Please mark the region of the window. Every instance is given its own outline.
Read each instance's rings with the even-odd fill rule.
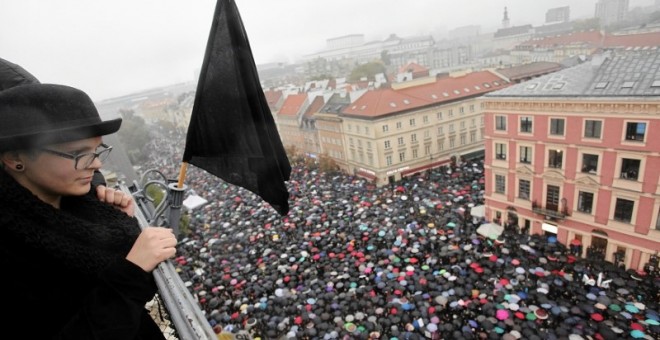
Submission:
[[[577,210],[584,213],[590,214],[592,213],[593,199],[593,193],[581,191],[579,191],[578,198],[578,203]]]
[[[469,110],[470,112],[474,112],[475,110],[474,104],[470,104],[472,105],[469,105]]]
[[[460,136],[460,145],[465,145],[466,143],[466,134],[464,133],[463,132]]]
[[[412,151],[412,155],[413,159],[419,158],[418,157],[418,149],[413,149]]]
[[[439,141],[438,139],[438,148],[440,151],[444,150],[444,139],[440,139]]]
[[[628,122],[626,128],[626,134],[625,139],[628,141],[636,141],[643,142],[645,137],[646,123],[634,122]]]
[[[475,119],[476,118],[472,118],[471,121],[470,127],[471,125],[471,127],[475,127],[476,126]]]
[[[411,126],[415,126],[415,119],[413,118],[409,120],[410,127]]]
[[[459,107],[459,112],[460,114],[464,114],[464,107],[460,106],[462,107]]]
[[[521,117],[520,120],[520,132],[525,133],[532,133],[532,118],[530,117]]]
[[[505,192],[505,188],[506,180],[504,175],[495,175],[495,192],[497,193],[504,194]]]
[[[449,109],[448,112],[449,117],[453,117],[453,109]]]
[[[519,179],[519,192],[518,196],[520,199],[529,200],[530,196],[530,182],[529,180]]]
[[[390,155],[386,156],[386,165],[390,166],[391,164],[392,166],[392,157],[393,156]]]
[[[397,137],[398,145],[404,145],[404,138],[402,137],[398,137],[398,139]]]
[[[443,118],[443,114],[441,111],[437,113],[437,118],[438,120],[442,120]]]
[[[600,138],[601,136],[602,121],[593,120],[586,120],[585,122],[585,126],[584,137],[587,138]]]
[[[424,115],[426,116],[423,116],[423,123],[425,123],[425,124],[429,122],[428,116]]]
[[[425,139],[430,138],[430,132],[429,130],[425,130],[424,133],[424,137]]]
[[[546,208],[547,210],[558,211],[559,205],[560,188],[559,186],[551,185],[547,185],[546,204]]]
[[[506,145],[503,143],[497,143],[495,144],[496,154],[496,159],[501,160],[506,160]]]
[[[349,144],[350,146],[354,146],[354,142],[353,138],[349,138]]]
[[[443,135],[444,133],[444,131],[443,126],[439,126],[438,129],[438,135]]]
[[[411,142],[416,142],[417,140],[416,134],[411,134]]]
[[[387,125],[383,125],[382,127],[382,131],[385,132],[387,132],[389,130],[389,126]]]
[[[532,160],[532,148],[528,146],[520,146],[520,163],[529,164],[531,164]]]
[[[620,198],[617,198],[615,207],[614,216],[614,220],[622,222],[629,223],[632,221],[632,217],[634,205],[634,201],[629,200]]]
[[[474,143],[476,140],[476,132],[474,131],[470,131],[470,143]]]
[[[396,128],[399,129],[403,128],[402,127],[402,123],[401,122],[397,122],[396,124]]]
[[[404,152],[400,152],[399,154],[399,158],[400,162],[404,162],[405,160],[405,150]]]
[[[460,124],[460,129],[463,130],[465,129],[465,121],[461,121]]]
[[[637,159],[633,159],[623,158],[622,163],[621,169],[620,178],[624,179],[633,180],[637,180],[638,178],[640,166],[641,161]]]
[[[598,169],[598,160],[599,156],[598,155],[588,154],[583,154],[582,161],[582,170],[580,170],[584,173],[596,173]]]
[[[453,124],[449,124],[449,130],[450,134],[452,132],[454,132],[454,124],[452,123]]]
[[[506,116],[496,116],[496,125],[495,129],[499,131],[506,131]]]
[[[451,136],[449,140],[450,140],[450,148],[454,148],[455,146],[455,136]]]
[[[424,150],[425,155],[429,155],[431,152],[431,146],[429,145],[425,145],[425,152]]]
[[[564,119],[554,118],[552,118],[550,122],[550,133],[551,135],[562,136],[564,135]]]
[[[385,149],[387,149],[391,148],[391,144],[389,140],[385,140],[387,141],[384,141],[384,145]]]
[[[548,166],[551,168],[562,169],[563,151],[561,150],[550,150],[549,153],[549,159]]]

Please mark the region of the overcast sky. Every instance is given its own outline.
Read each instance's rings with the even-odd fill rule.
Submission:
[[[195,73],[201,66],[216,0],[0,0],[0,57],[23,66],[43,82],[67,84],[83,89],[95,100],[102,100],[154,87],[192,81]],[[424,34],[438,35],[460,26],[480,25],[483,32],[491,32],[500,27],[504,6],[508,7],[511,25],[542,24],[548,8],[570,6],[571,18],[593,17],[595,0],[300,0],[236,0],[257,64],[282,61],[293,62],[303,55],[318,52],[326,47],[326,39],[352,34],[364,34],[366,40],[382,40],[392,33],[402,37]],[[631,0],[631,6],[649,4],[653,0]]]

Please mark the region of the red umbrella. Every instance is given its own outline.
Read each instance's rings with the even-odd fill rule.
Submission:
[[[593,313],[592,312],[591,317],[593,320],[598,322],[603,321],[603,316],[599,313]]]
[[[581,245],[581,241],[578,239],[574,239],[569,243],[574,246],[579,246]]]

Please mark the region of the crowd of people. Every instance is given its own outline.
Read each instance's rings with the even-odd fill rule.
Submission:
[[[571,249],[551,235],[528,234],[515,228],[506,228],[500,236],[482,235],[476,231],[484,220],[470,217],[470,208],[483,203],[484,186],[483,163],[478,160],[445,166],[405,178],[399,182],[379,187],[362,178],[336,173],[324,173],[304,162],[295,162],[289,183],[291,211],[283,218],[258,197],[245,189],[228,184],[194,167],[189,167],[186,182],[191,192],[208,200],[208,204],[189,212],[189,224],[179,243],[175,263],[180,274],[216,332],[248,332],[253,338],[270,339],[615,339],[639,338],[657,339],[660,334],[658,307],[659,277],[619,267],[604,260],[588,260],[571,253]],[[171,159],[154,161],[154,167],[177,161],[176,150],[172,150]]]

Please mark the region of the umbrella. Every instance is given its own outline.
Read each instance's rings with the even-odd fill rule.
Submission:
[[[492,239],[496,239],[501,235],[503,231],[503,227],[497,224],[493,223],[486,223],[479,226],[476,231],[479,234],[485,237]]]
[[[499,320],[505,320],[509,318],[509,313],[507,310],[503,309],[498,309],[496,313],[496,318]]]

